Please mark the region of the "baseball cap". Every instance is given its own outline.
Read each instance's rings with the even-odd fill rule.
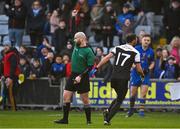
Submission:
[[[11,46],[11,42],[8,40],[7,40],[3,42],[3,46]]]
[[[111,6],[112,4],[112,2],[111,1],[107,1],[105,4],[105,6]]]
[[[128,8],[130,8],[130,5],[127,3],[126,2],[123,6],[123,7]]]

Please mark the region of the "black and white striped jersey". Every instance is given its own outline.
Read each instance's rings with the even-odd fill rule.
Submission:
[[[130,71],[133,64],[134,63],[140,63],[140,55],[138,51],[132,46],[128,44],[123,45],[117,46],[112,49],[111,53],[113,53],[115,57],[114,62],[114,66],[112,75],[112,79],[129,79],[130,77]]]

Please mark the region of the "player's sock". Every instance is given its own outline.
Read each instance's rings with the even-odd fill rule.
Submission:
[[[109,123],[112,118],[118,111],[120,107],[122,101],[118,101],[117,98],[115,104],[114,102],[111,108],[111,110],[109,110],[109,112],[107,120]]]
[[[138,108],[143,109],[144,109],[145,101],[146,100],[141,98],[140,101],[140,107]]]
[[[64,103],[63,108],[63,119],[67,121],[68,121],[68,117],[70,108],[70,103]]]
[[[144,111],[145,99],[140,99],[140,101],[139,114],[140,116],[144,116]]]
[[[131,98],[130,96],[130,108],[126,116],[126,117],[130,117],[134,114],[134,110],[135,98],[133,95]]]
[[[114,99],[108,109],[109,112],[114,104],[115,104],[116,100],[117,99]]]
[[[84,108],[86,116],[87,124],[91,124],[91,109],[90,105],[84,105]]]
[[[135,96],[131,96],[133,97],[130,97],[130,109],[133,109],[134,108],[135,100]]]

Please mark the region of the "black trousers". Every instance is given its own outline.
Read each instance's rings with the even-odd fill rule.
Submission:
[[[110,121],[115,114],[119,111],[120,106],[125,98],[126,94],[127,94],[128,86],[128,80],[126,79],[113,79],[115,80],[111,80],[111,87],[114,88],[114,89],[117,94],[117,98],[113,100],[108,110],[109,111],[107,120]]]
[[[40,30],[36,30],[38,31],[30,31],[30,35],[31,45],[33,46],[37,46],[41,44],[43,40],[43,34],[44,33],[40,32]]]
[[[109,47],[109,48],[113,47],[113,37],[114,37],[113,33],[103,33],[103,44],[105,47]],[[108,39],[109,41],[109,46],[108,43]]]

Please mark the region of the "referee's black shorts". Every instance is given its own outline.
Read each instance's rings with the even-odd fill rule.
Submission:
[[[74,84],[74,79],[80,74],[78,73],[72,73],[70,77],[67,81],[65,88],[65,90],[72,91],[73,92],[78,91],[76,92],[80,94],[85,93],[90,91],[89,76],[88,74],[83,75],[83,77],[81,79],[80,83],[76,84]]]

